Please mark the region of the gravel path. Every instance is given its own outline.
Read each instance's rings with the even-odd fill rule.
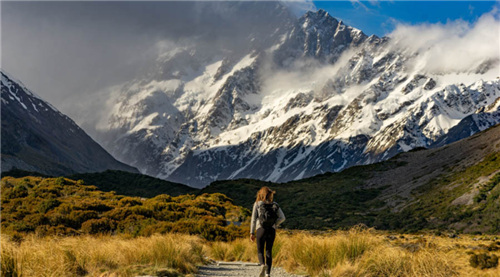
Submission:
[[[260,267],[249,263],[242,263],[246,265],[232,264],[223,264],[219,265],[215,264],[200,267],[197,277],[231,277],[235,276],[248,277],[258,277],[260,273]],[[296,275],[288,273],[282,268],[273,267],[271,273],[271,277],[305,277],[302,275]]]

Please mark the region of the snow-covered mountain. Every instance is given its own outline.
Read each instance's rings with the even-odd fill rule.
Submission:
[[[325,11],[308,12],[299,19],[292,19],[283,14],[285,24],[270,29],[269,34],[248,37],[248,52],[225,50],[207,53],[203,51],[203,45],[196,44],[166,49],[158,58],[150,73],[115,88],[115,97],[108,121],[100,127],[100,141],[118,159],[140,169],[143,173],[193,186],[202,187],[215,180],[241,178],[252,178],[280,182],[302,178],[329,171],[339,171],[351,166],[376,162],[417,147],[429,147],[446,144],[500,123],[500,74],[498,57],[481,60],[466,70],[431,71],[424,68],[425,50],[412,48],[386,37],[367,36],[361,31],[346,25],[332,17]]]
[[[98,172],[110,169],[138,172],[136,169],[119,162],[115,159],[90,137],[68,117],[25,87],[21,82],[14,79],[1,71],[1,172],[10,170],[14,168],[52,175],[63,175],[84,172]]]

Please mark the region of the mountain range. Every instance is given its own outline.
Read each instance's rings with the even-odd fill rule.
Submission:
[[[137,169],[117,161],[97,143],[84,132],[74,121],[25,87],[21,82],[14,79],[1,71],[1,168],[2,172],[14,169],[19,169],[57,176],[71,174],[87,172],[99,172],[109,169],[140,173]]]
[[[402,152],[421,147],[431,148],[448,144],[500,123],[500,99],[499,58],[481,60],[466,70],[430,70],[425,67],[427,49],[414,49],[399,41],[387,37],[367,36],[363,32],[336,19],[323,10],[309,12],[296,19],[284,11],[282,6],[276,5],[276,13],[282,24],[272,26],[267,33],[251,33],[241,45],[248,45],[243,49],[208,49],[194,42],[164,49],[144,75],[115,87],[113,91],[114,98],[108,115],[98,129],[97,140],[117,159],[137,168],[145,174],[195,187],[203,187],[216,180],[247,178],[276,182],[286,182],[329,172],[338,172],[357,165],[364,165],[386,160]]]
[[[173,195],[215,193],[222,193],[233,199],[235,204],[250,208],[254,200],[255,192],[262,186],[267,185],[277,191],[276,199],[287,212],[286,227],[312,229],[348,227],[360,223],[383,229],[396,229],[410,231],[425,229],[457,230],[464,232],[498,232],[500,228],[500,219],[498,215],[500,191],[500,123],[471,136],[481,128],[485,113],[477,112],[466,117],[437,140],[430,149],[416,148],[396,155],[388,160],[367,165],[353,166],[337,173],[330,172],[299,180],[279,183],[250,179],[239,179],[213,182],[208,186],[200,190],[142,175],[132,168],[116,161],[71,120],[34,94],[20,83],[2,72],[2,176],[30,176],[34,173],[18,170],[4,171],[14,168],[40,172],[52,175],[65,175],[69,178],[91,184],[105,191],[116,191],[127,195],[153,197],[161,192]],[[77,172],[97,172],[115,168],[129,172],[109,170],[99,173],[73,174]],[[452,142],[461,137],[466,137],[458,141]]]

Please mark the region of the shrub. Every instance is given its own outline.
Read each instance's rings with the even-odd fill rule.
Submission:
[[[74,229],[63,225],[51,226],[45,225],[41,225],[40,227],[36,229],[37,234],[42,234],[45,236],[70,236],[78,234],[78,232]]]
[[[210,240],[231,240],[243,234],[240,227],[226,227],[227,218],[243,220],[247,218],[241,215],[242,208],[232,204],[228,198],[221,194],[213,196],[206,194],[202,196],[186,195],[175,197],[160,195],[151,199],[143,200],[138,197],[130,197],[120,196],[113,193],[100,191],[94,186],[86,185],[81,182],[63,178],[52,178],[28,177],[21,179],[7,177],[2,180],[2,218],[1,227],[7,232],[20,232],[23,236],[27,233],[34,232],[39,236],[47,236],[52,234],[63,235],[70,235],[83,233],[94,234],[104,234],[116,231],[134,235],[150,235],[158,232],[163,233],[172,231],[200,235]],[[158,221],[168,221],[170,224],[159,224]],[[6,195],[14,197],[13,199],[7,199]]]
[[[93,200],[93,201],[81,204],[81,209],[88,210],[92,210],[98,212],[104,212],[109,211],[114,209],[113,207],[107,204],[102,201]]]
[[[164,194],[160,194],[148,200],[148,201],[152,201],[150,202],[154,203],[158,202],[163,203],[161,202],[165,203],[172,202],[172,197],[169,195]]]
[[[132,206],[142,205],[142,203],[139,198],[131,197],[125,197],[119,200],[119,206],[125,207]]]
[[[213,193],[211,194],[205,193],[200,196],[200,197],[205,198],[213,202],[222,203],[228,202],[233,203],[232,199],[231,199],[225,195],[220,193]]]
[[[496,251],[500,250],[500,241],[496,241],[498,242],[491,242],[489,246],[487,247],[488,251]]]
[[[498,265],[498,258],[495,254],[491,254],[491,255],[484,253],[480,253],[482,254],[472,254],[469,260],[471,266],[475,268],[485,269],[490,268],[496,268]]]
[[[40,203],[37,208],[38,212],[42,213],[46,213],[51,210],[59,206],[61,203],[59,200],[55,199],[47,199]]]
[[[54,182],[57,185],[61,186],[65,185],[66,182],[64,177],[59,177],[55,179]]]
[[[83,223],[81,228],[83,232],[90,234],[96,234],[101,233],[103,234],[110,233],[115,230],[116,226],[116,225],[115,221],[105,217],[104,218],[96,219],[91,219]]]
[[[117,227],[118,231],[121,232],[134,235],[134,236],[139,235],[142,230],[144,227],[144,225],[149,225],[152,223],[147,221],[151,220],[141,215],[137,215],[133,214],[129,216],[124,220],[118,222]]]
[[[31,215],[27,215],[23,220],[24,221],[28,224],[32,226],[35,226],[49,224],[49,219],[43,214],[29,214]]]
[[[5,198],[9,199],[20,198],[28,196],[28,188],[24,185],[16,185],[11,189],[7,189],[5,194]]]
[[[34,228],[32,225],[25,223],[27,222],[22,221],[18,221],[11,224],[11,226],[12,230],[18,232],[29,232],[34,230]]]
[[[79,210],[75,210],[70,213],[68,218],[70,222],[71,227],[72,227],[76,229],[80,229],[81,225],[85,222],[91,219],[95,219],[98,218],[98,213],[94,211],[90,210],[91,211],[85,210],[83,211]]]

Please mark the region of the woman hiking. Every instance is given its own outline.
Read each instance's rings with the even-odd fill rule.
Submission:
[[[276,202],[273,202],[273,197],[276,191],[272,191],[269,187],[264,186],[258,191],[253,208],[250,232],[250,238],[252,242],[257,240],[258,259],[261,266],[261,271],[259,277],[270,277],[270,273],[272,265],[272,249],[276,234],[276,228],[286,219],[283,212]],[[264,258],[264,248],[265,250],[265,261]]]

